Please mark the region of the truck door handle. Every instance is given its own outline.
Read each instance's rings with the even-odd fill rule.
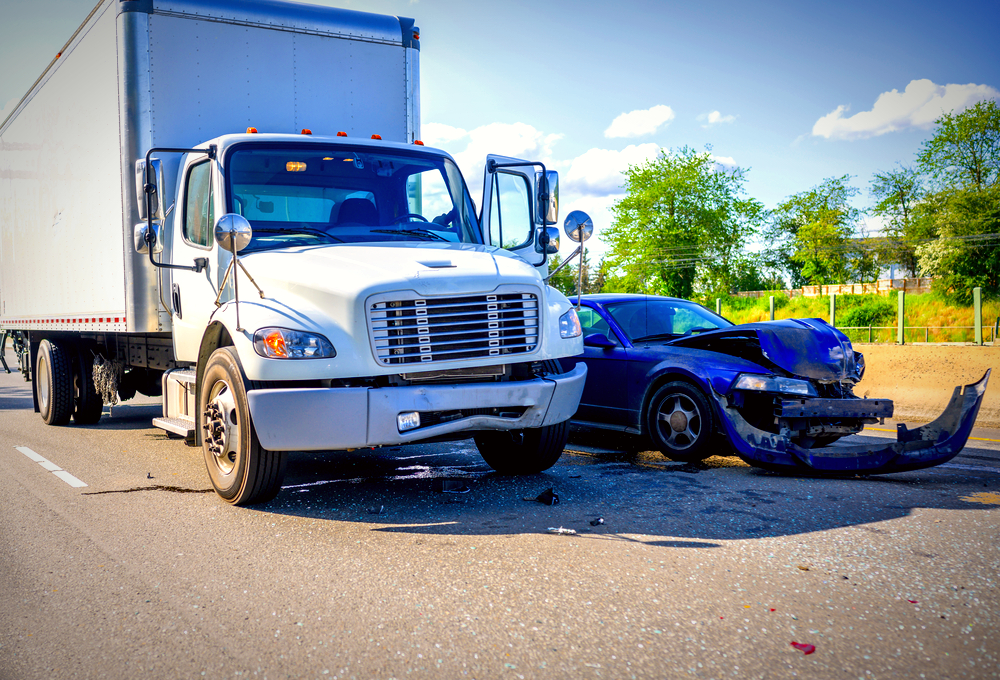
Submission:
[[[182,318],[181,295],[179,286],[177,283],[173,283],[171,292],[172,296],[172,304],[174,313],[178,319]]]

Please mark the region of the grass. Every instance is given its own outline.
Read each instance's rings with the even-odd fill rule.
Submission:
[[[974,310],[972,306],[959,305],[934,292],[921,294],[908,294],[905,299],[906,342],[922,342],[926,339],[931,342],[972,342],[974,338]],[[836,326],[841,327],[866,327],[862,330],[847,330],[843,331],[855,342],[868,342],[868,326],[872,326],[872,342],[896,342],[897,294],[886,295],[837,295]],[[775,318],[819,318],[829,321],[830,296],[789,298],[780,292],[775,297]],[[722,315],[736,324],[769,320],[769,297],[754,298],[726,297],[722,299]],[[993,329],[1000,312],[1000,299],[982,300],[983,338],[988,342],[993,339]],[[706,306],[714,309],[714,300],[710,300]]]

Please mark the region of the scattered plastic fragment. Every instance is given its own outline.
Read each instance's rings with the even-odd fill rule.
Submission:
[[[801,651],[806,655],[811,654],[815,652],[815,646],[811,644],[792,641],[790,644],[795,648]]]
[[[907,599],[907,603],[908,602],[912,604],[916,604],[919,602],[915,600],[911,600]]]
[[[447,493],[462,494],[470,492],[470,488],[464,480],[458,479],[447,479],[437,478],[433,480],[433,490],[438,493]]]
[[[544,491],[536,497],[533,498],[529,497],[525,497],[524,500],[529,501],[536,501],[548,505],[555,505],[559,503],[559,499],[558,494],[555,493],[553,488],[550,488]]]
[[[775,608],[770,608],[771,613],[772,612],[776,611]]]
[[[564,528],[560,526],[559,528],[553,527],[549,527],[547,531],[549,533],[561,535],[573,535],[577,534],[576,530]]]
[[[381,515],[384,511],[384,505],[381,505],[377,507],[368,508],[368,513],[370,514]]]
[[[147,472],[147,479],[153,479],[153,477],[150,472]]]
[[[804,565],[797,565],[797,568],[800,570],[805,571],[809,571],[810,569],[808,566]]]
[[[598,517],[590,521],[590,524],[593,526],[604,525],[605,521],[603,517]]]

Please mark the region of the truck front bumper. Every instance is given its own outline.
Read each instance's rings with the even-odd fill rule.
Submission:
[[[247,394],[251,416],[259,441],[264,448],[277,451],[335,450],[409,443],[455,433],[488,430],[516,430],[553,425],[569,419],[577,410],[583,390],[587,369],[582,361],[567,373],[530,380],[489,383],[368,388],[255,389]],[[494,409],[501,412],[496,415],[471,415],[402,432],[397,428],[397,415],[404,413],[438,414],[443,413],[460,414]]]

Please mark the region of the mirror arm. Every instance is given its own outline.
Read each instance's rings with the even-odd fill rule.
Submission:
[[[151,166],[151,156],[154,152],[177,153],[194,153],[205,154],[211,159],[215,159],[217,154],[217,146],[213,144],[206,149],[155,147],[149,149],[145,156],[145,181],[143,187],[146,205],[147,227],[144,239],[149,248],[149,261],[154,267],[192,271],[199,273],[207,267],[207,258],[196,258],[193,266],[178,265],[156,262],[153,258],[153,251],[157,238],[153,229],[152,208],[152,195],[157,190],[153,180]],[[164,218],[170,213],[166,211]],[[160,197],[161,202],[164,197]]]
[[[581,244],[557,267],[552,271],[544,279],[546,282],[571,262],[573,258],[581,253],[583,246]]]

